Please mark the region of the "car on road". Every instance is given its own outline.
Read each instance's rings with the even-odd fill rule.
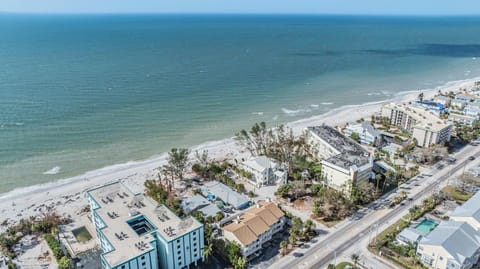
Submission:
[[[440,170],[444,168],[444,165],[442,164],[437,164],[436,167],[439,171]]]
[[[475,159],[475,156],[471,156],[467,159],[471,161]]]
[[[407,199],[408,201],[412,201],[414,199],[412,197],[408,197]]]

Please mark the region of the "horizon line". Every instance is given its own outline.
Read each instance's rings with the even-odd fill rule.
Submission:
[[[0,11],[0,15],[6,14],[11,15],[201,15],[209,16],[213,15],[216,16],[247,15],[270,16],[280,15],[281,16],[335,16],[380,17],[480,17],[480,13],[476,14],[472,13],[472,14],[463,13],[457,14],[444,14],[440,13],[436,14],[429,14],[415,13],[411,14],[405,13],[303,13],[299,12],[295,13],[279,13],[257,12],[151,12],[147,11],[131,12],[44,12],[36,11],[30,12],[4,11]]]

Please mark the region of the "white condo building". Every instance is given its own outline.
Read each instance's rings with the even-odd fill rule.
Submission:
[[[309,142],[317,153],[317,157],[322,160],[322,174],[324,181],[328,186],[338,190],[350,193],[352,184],[355,184],[360,181],[372,178],[373,156],[353,140],[343,135],[333,127],[322,125],[323,126],[307,127]]]
[[[286,167],[282,166],[277,162],[265,156],[259,156],[241,163],[241,167],[246,171],[253,175],[249,180],[251,183],[257,187],[273,184],[287,184],[287,171]]]
[[[101,256],[102,268],[107,269],[179,269],[188,268],[192,264],[196,264],[199,260],[203,259],[202,250],[204,246],[204,236],[203,225],[192,217],[181,219],[163,205],[159,205],[144,195],[131,192],[126,186],[119,182],[117,182],[89,190],[86,194],[90,204],[92,218],[103,252]]]
[[[416,139],[418,147],[429,147],[432,145],[450,141],[451,135],[453,130],[453,126],[438,117],[432,112],[423,108],[402,104],[397,104],[392,103],[385,105],[382,109],[382,116],[390,118],[390,123],[412,134],[412,137]]]

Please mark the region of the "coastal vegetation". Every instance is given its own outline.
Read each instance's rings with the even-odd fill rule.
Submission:
[[[52,230],[52,234],[45,234],[44,237],[49,247],[52,251],[54,256],[57,261],[58,267],[60,269],[71,269],[73,265],[73,263],[71,259],[66,255],[65,254],[62,248],[59,240],[57,239],[58,235],[58,230]]]
[[[457,123],[455,127],[456,135],[462,142],[467,143],[471,142],[480,138],[480,122],[476,122],[473,126],[463,125],[459,125]]]
[[[283,125],[273,128],[268,128],[265,122],[255,123],[250,130],[246,130],[242,129],[235,137],[236,141],[246,150],[254,156],[266,156],[276,160],[287,165],[289,176],[299,178],[304,166],[309,166],[308,162],[314,160],[314,156],[311,152],[311,147],[307,142],[307,138],[305,133],[298,136],[294,135],[292,129]]]
[[[163,184],[161,179],[157,180],[146,180],[144,184],[146,194],[158,203],[163,204],[173,211],[176,215],[182,216],[184,215],[183,211],[180,206],[181,202],[178,198],[176,198],[173,192]]]
[[[55,213],[50,212],[44,214],[40,217],[31,217],[27,219],[20,219],[16,225],[9,226],[4,233],[0,234],[0,252],[7,257],[11,259],[15,258],[18,254],[14,251],[14,247],[18,244],[24,236],[31,235],[43,236],[51,249],[55,257],[59,263],[59,268],[64,269],[70,269],[72,263],[70,258],[64,254],[57,239],[53,237],[59,233],[58,226],[68,223],[68,219],[62,217]],[[12,262],[10,266],[14,266]],[[64,267],[60,267],[62,263]]]

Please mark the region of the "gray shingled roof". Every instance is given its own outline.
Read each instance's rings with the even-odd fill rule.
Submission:
[[[466,202],[461,206],[457,207],[455,210],[451,215],[453,217],[472,217],[479,221],[480,223],[480,191],[474,195]]]
[[[461,264],[463,264],[466,258],[472,257],[476,251],[480,248],[480,236],[476,233],[475,229],[465,222],[447,221],[443,221],[428,235],[424,237],[420,240],[420,244],[425,245],[441,246]]]

